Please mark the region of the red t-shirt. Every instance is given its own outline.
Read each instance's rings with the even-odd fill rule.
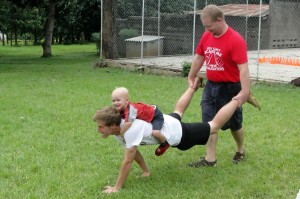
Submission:
[[[206,65],[206,71],[207,79],[211,81],[218,82],[240,82],[240,77],[239,70],[237,65],[245,63],[248,61],[247,54],[247,46],[245,41],[241,35],[229,27],[225,34],[218,38],[214,37],[208,30],[203,34],[201,39],[196,50],[197,54],[205,57]]]
[[[121,114],[121,116],[126,122],[130,121],[131,122],[135,119],[140,119],[147,122],[151,122],[153,120],[155,112],[155,108],[151,105],[145,104],[140,102],[134,103],[130,102],[128,106],[126,108],[123,114]]]

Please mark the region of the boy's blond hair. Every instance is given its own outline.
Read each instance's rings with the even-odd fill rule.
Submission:
[[[117,93],[118,94],[123,96],[128,99],[129,99],[129,92],[127,88],[123,87],[117,87],[113,90],[112,95]]]

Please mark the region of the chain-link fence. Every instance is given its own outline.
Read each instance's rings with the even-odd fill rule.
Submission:
[[[272,0],[268,1],[252,0],[250,4],[248,0],[231,0],[226,3],[219,3],[226,1],[210,0],[195,0],[192,6],[183,10],[179,13],[163,13],[164,7],[163,0],[157,0],[153,6],[154,1],[145,1],[141,4],[137,5],[141,11],[140,16],[129,16],[124,19],[117,19],[116,25],[117,29],[117,50],[120,58],[134,58],[138,57],[142,60],[148,57],[173,57],[186,55],[189,56],[193,55],[199,40],[204,31],[200,18],[201,11],[207,4],[216,4],[223,10],[226,22],[243,36],[248,46],[248,51],[249,65],[251,78],[259,80],[271,80],[288,82],[300,76],[300,0]],[[153,3],[148,6],[149,2]]]

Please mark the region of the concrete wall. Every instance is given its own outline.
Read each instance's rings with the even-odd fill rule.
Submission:
[[[289,48],[300,48],[300,0],[270,0],[270,20],[271,24],[270,29],[270,48],[274,49]]]

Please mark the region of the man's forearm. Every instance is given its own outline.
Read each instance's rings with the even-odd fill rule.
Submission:
[[[191,67],[189,74],[189,76],[193,77],[197,76],[198,73],[202,66],[204,61],[203,57],[199,56],[200,55],[195,55],[195,57],[193,59]]]
[[[239,106],[240,106],[246,102],[249,96],[250,92],[250,81],[249,72],[248,63],[243,63],[245,64],[237,65],[239,66],[240,74],[241,90],[237,96],[233,98],[239,101]]]
[[[189,86],[193,88],[197,87],[196,86],[195,83],[195,79],[197,76],[197,75],[201,68],[204,62],[204,57],[203,57],[199,55],[195,54],[195,55],[192,62],[191,68],[189,72],[188,77]]]
[[[127,162],[129,161],[124,160],[120,169],[119,175],[115,185],[115,188],[118,190],[122,188],[129,174],[132,164],[132,162]]]
[[[241,83],[242,91],[247,92],[249,93],[250,85],[250,80],[249,73],[248,64],[245,64],[247,65],[241,68],[243,69],[240,69],[240,79]]]
[[[125,149],[124,159],[121,166],[118,178],[115,185],[115,189],[119,190],[120,189],[122,188],[128,176],[133,162],[136,155],[137,149],[136,145],[135,147],[134,145],[133,147]]]

